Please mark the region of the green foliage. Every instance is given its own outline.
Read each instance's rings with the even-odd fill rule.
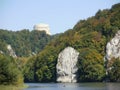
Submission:
[[[48,67],[49,66],[44,66],[42,67],[36,71],[37,81],[40,82],[40,81],[49,82],[51,80],[52,74]]]
[[[116,59],[114,58],[110,61],[112,62],[108,62],[110,63],[108,72],[108,76],[110,80],[116,82],[114,81],[119,81],[120,83],[120,59],[118,58]]]
[[[23,69],[24,81],[27,82],[34,82],[35,80],[34,81],[35,73],[35,65],[34,67],[35,63],[35,57],[32,57],[31,59],[30,57],[24,66]]]
[[[17,67],[15,63],[13,58],[8,56],[7,57],[3,55],[0,54],[0,84],[9,84],[18,85],[23,83],[23,77],[21,73]]]
[[[36,81],[39,82],[49,82],[57,80],[56,79],[56,68],[57,54],[56,50],[52,47],[48,47],[50,48],[46,47],[46,50],[45,50],[38,55],[40,56],[37,56],[36,61],[35,68],[36,66],[36,79],[37,77]]]
[[[95,50],[88,49],[86,48],[87,49],[83,49],[79,52],[81,53],[79,59],[78,64],[79,72],[78,70],[79,77],[79,79],[78,77],[79,81],[101,81],[105,75],[104,62],[102,56]]]
[[[16,32],[4,30],[0,29],[0,50],[4,52],[6,54],[8,54],[7,49],[7,45],[10,44],[15,52],[16,52],[17,56],[21,57],[22,56],[30,56],[36,54],[42,50],[49,41],[52,41],[50,40],[56,36],[51,36],[47,35],[44,31],[40,31],[34,30],[30,32],[29,30],[25,29],[20,31],[16,31]]]

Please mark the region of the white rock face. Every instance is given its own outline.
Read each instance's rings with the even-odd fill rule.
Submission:
[[[37,24],[34,26],[34,30],[43,31],[47,32],[46,33],[46,34],[51,35],[49,25],[47,24]]]
[[[0,54],[3,54],[3,51],[0,51]]]
[[[9,55],[15,58],[17,57],[11,46],[12,45],[7,45],[7,50],[8,48]]]
[[[59,54],[56,68],[57,70],[57,82],[77,82],[77,69],[78,71],[77,65],[76,65],[78,60],[79,52],[77,52],[74,48],[70,47],[65,48],[60,54]]]
[[[107,43],[106,50],[106,56],[105,56],[107,60],[111,60],[111,58],[115,57],[113,58],[117,58],[120,57],[120,29],[116,34],[114,38],[109,42]]]

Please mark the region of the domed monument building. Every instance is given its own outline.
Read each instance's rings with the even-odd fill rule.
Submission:
[[[34,25],[34,30],[43,31],[47,32],[46,33],[46,34],[51,35],[49,26],[50,25],[41,23],[39,24]]]

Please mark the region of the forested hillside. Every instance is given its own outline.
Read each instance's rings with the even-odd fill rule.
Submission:
[[[120,31],[120,3],[113,5],[111,9],[101,10],[98,11],[95,16],[89,18],[85,20],[81,20],[75,25],[73,29],[68,29],[65,33],[55,36],[50,36],[45,34],[45,32],[41,32],[34,30],[30,32],[29,30],[25,30],[14,32],[12,31],[0,30],[0,51],[1,51],[6,54],[0,54],[0,69],[0,80],[0,84],[3,83],[1,84],[8,82],[9,84],[8,77],[11,74],[10,81],[17,82],[23,82],[20,78],[22,73],[25,82],[56,82],[56,66],[59,53],[65,48],[69,46],[73,47],[75,49],[80,53],[79,55],[79,59],[77,64],[78,70],[77,74],[78,78],[77,77],[78,82],[99,81],[105,81],[106,79],[110,81],[120,81],[120,60],[119,58],[112,60],[111,67],[115,67],[116,68],[112,68],[106,75],[106,69],[105,64],[108,63],[104,61],[104,59],[106,51],[106,46],[107,42],[111,40],[115,35],[115,34],[119,29]],[[6,56],[4,56],[8,53],[6,47],[9,43],[10,44],[15,52],[17,56],[22,57],[20,56],[32,56],[27,58],[14,58]],[[15,81],[13,80],[14,76],[16,77]],[[36,53],[34,54],[38,54],[33,56],[30,55]],[[19,73],[14,75],[13,72]],[[2,81],[4,76],[4,82]],[[26,63],[22,63],[22,61],[24,62]],[[5,67],[6,69],[2,68]],[[12,69],[12,71],[9,70]],[[20,71],[18,72],[15,71]]]
[[[58,55],[62,50],[68,46],[70,46],[76,49],[80,53],[79,57],[78,66],[79,70],[78,71],[78,81],[102,81],[106,79],[108,79],[111,81],[119,81],[120,79],[120,60],[114,60],[116,61],[112,63],[113,66],[114,64],[116,68],[115,69],[113,68],[115,72],[110,71],[108,75],[105,74],[106,69],[104,65],[105,65],[104,59],[105,53],[105,49],[107,42],[111,40],[114,36],[117,31],[120,30],[120,4],[113,5],[111,9],[101,10],[98,11],[95,16],[91,17],[86,20],[80,20],[74,27],[74,28],[67,31],[63,34],[53,40],[37,55],[36,60],[35,58],[31,58],[26,65],[25,69],[24,70],[25,81],[45,82],[52,81],[52,82],[56,80],[56,66]],[[115,63],[117,62],[118,64]]]
[[[30,31],[26,29],[19,31],[12,31],[4,30],[0,29],[0,51],[6,54],[9,54],[7,49],[7,45],[11,45],[12,48],[18,57],[26,56],[30,56],[36,54],[42,50],[45,46],[54,36],[50,36],[48,35],[43,31],[38,31],[36,30]]]
[[[19,31],[11,31],[0,29],[0,84],[9,85],[9,84],[16,85],[22,85],[24,80],[23,73],[22,73],[24,69],[23,68],[23,67],[28,59],[29,57],[34,56],[42,50],[45,46],[49,42],[54,38],[58,36],[59,35],[55,35],[51,36],[46,34],[46,32],[42,31],[38,31],[36,30],[30,31],[26,29]],[[13,58],[15,56],[13,56],[9,53],[16,54],[17,57]],[[9,50],[8,48],[9,45]]]

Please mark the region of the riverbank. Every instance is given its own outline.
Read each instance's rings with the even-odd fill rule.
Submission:
[[[0,90],[20,90],[26,88],[28,88],[28,85],[26,84],[22,84],[24,85],[0,85]]]

